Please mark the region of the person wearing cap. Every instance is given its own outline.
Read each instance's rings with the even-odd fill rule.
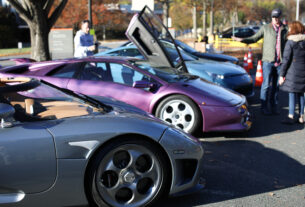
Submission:
[[[89,34],[90,26],[89,27],[90,24],[89,20],[83,20],[81,24],[81,30],[77,31],[77,32],[74,38],[74,45],[75,49],[74,53],[74,57],[85,57],[93,55],[96,47],[94,43],[94,39],[92,35]]]
[[[282,13],[280,9],[273,9],[271,14],[272,22],[261,27],[257,33],[250,37],[246,38],[242,38],[232,37],[233,40],[242,42],[248,44],[254,43],[258,41],[264,37],[262,58],[263,64],[263,82],[261,88],[260,96],[261,102],[261,110],[264,115],[279,114],[278,99],[278,95],[279,87],[278,80],[280,71],[280,67],[282,60],[282,56],[286,40],[287,30],[288,32],[287,26],[283,24],[280,20],[281,14]]]

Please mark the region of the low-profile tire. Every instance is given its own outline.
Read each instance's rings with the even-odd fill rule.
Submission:
[[[108,206],[119,207],[127,206],[131,207],[146,206],[150,206],[162,197],[168,195],[171,179],[170,169],[162,151],[155,144],[145,140],[140,137],[134,137],[136,138],[118,139],[109,143],[100,150],[93,159],[88,168],[86,180],[87,195],[91,206]]]
[[[201,129],[202,129],[202,121],[201,114],[198,108],[198,107],[192,100],[185,96],[181,95],[173,95],[168,97],[161,101],[156,110],[156,117],[157,117],[185,131],[186,132],[194,135],[195,134]]]

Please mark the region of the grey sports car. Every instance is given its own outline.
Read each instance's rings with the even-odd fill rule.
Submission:
[[[89,204],[93,206],[128,206],[133,207],[150,205],[164,195],[180,193],[198,187],[200,165],[203,154],[203,150],[198,140],[168,125],[140,110],[122,103],[109,100],[107,105],[103,103],[104,98],[84,96],[65,89],[61,89],[46,82],[27,78],[0,78],[0,85],[0,206],[27,206],[31,207],[40,206],[49,207],[64,206],[85,206]]]

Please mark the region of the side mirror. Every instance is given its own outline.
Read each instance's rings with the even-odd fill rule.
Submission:
[[[148,81],[144,81],[146,80],[142,81],[136,81],[133,83],[133,87],[136,88],[150,88],[154,86],[154,84]]]
[[[5,128],[12,127],[12,123],[9,121],[7,120],[10,120],[14,114],[15,113],[15,109],[10,105],[8,104],[0,103],[0,114],[1,124],[1,128]]]

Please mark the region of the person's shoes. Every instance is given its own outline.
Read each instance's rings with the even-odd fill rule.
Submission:
[[[268,109],[264,108],[262,109],[261,110],[262,114],[265,115],[272,115],[272,114]]]
[[[299,118],[299,123],[303,124],[304,122],[304,115],[301,115]]]
[[[285,117],[281,122],[282,124],[286,124],[291,125],[295,123],[295,120],[294,119],[289,117]]]

